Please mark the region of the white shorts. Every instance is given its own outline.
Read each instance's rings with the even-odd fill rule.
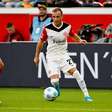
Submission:
[[[54,58],[47,58],[48,73],[48,77],[50,77],[56,74],[58,74],[60,78],[60,72],[61,70],[63,73],[67,73],[70,69],[75,68],[76,68],[76,65],[72,60],[68,54],[67,54],[63,56],[61,56],[61,57],[56,59]]]

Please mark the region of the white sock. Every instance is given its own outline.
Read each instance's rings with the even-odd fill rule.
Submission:
[[[58,82],[59,84],[59,79],[51,79],[51,83],[54,87]]]
[[[84,95],[85,96],[89,96],[89,94],[84,80],[81,76],[78,70],[76,70],[73,75],[76,80],[77,80],[78,84]]]
[[[51,79],[51,83],[58,92],[58,97],[60,94],[60,90],[59,79]]]

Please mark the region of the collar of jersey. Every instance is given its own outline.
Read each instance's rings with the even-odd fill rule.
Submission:
[[[52,24],[55,28],[60,29],[63,25],[63,21],[59,27],[57,27],[52,21]]]

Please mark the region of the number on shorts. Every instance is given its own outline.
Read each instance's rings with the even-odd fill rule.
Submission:
[[[74,66],[73,65],[72,59],[67,59],[69,60],[66,60],[69,64],[70,65]]]

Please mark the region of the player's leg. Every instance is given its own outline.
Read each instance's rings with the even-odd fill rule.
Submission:
[[[56,61],[51,60],[47,60],[48,70],[48,76],[50,79],[50,81],[52,85],[58,92],[58,97],[60,94],[60,87],[59,83],[60,71],[59,66]]]
[[[70,68],[72,69],[68,70],[68,73],[71,75],[77,80],[78,84],[82,91],[83,92],[85,101],[92,101],[92,99],[89,95],[86,85],[86,84],[84,80],[81,76],[79,72],[76,68]]]
[[[62,68],[61,68],[64,73],[66,73],[66,72],[71,75],[77,80],[78,84],[82,91],[84,95],[86,101],[92,101],[91,97],[90,97],[87,89],[86,84],[84,80],[81,76],[79,72],[76,68],[76,65],[69,56],[70,55],[66,55],[64,59],[61,64]]]
[[[59,74],[55,74],[50,77],[51,83],[53,86],[58,92],[58,96],[60,96],[60,91],[59,78]]]
[[[4,67],[4,63],[0,57],[0,72],[3,71]]]

